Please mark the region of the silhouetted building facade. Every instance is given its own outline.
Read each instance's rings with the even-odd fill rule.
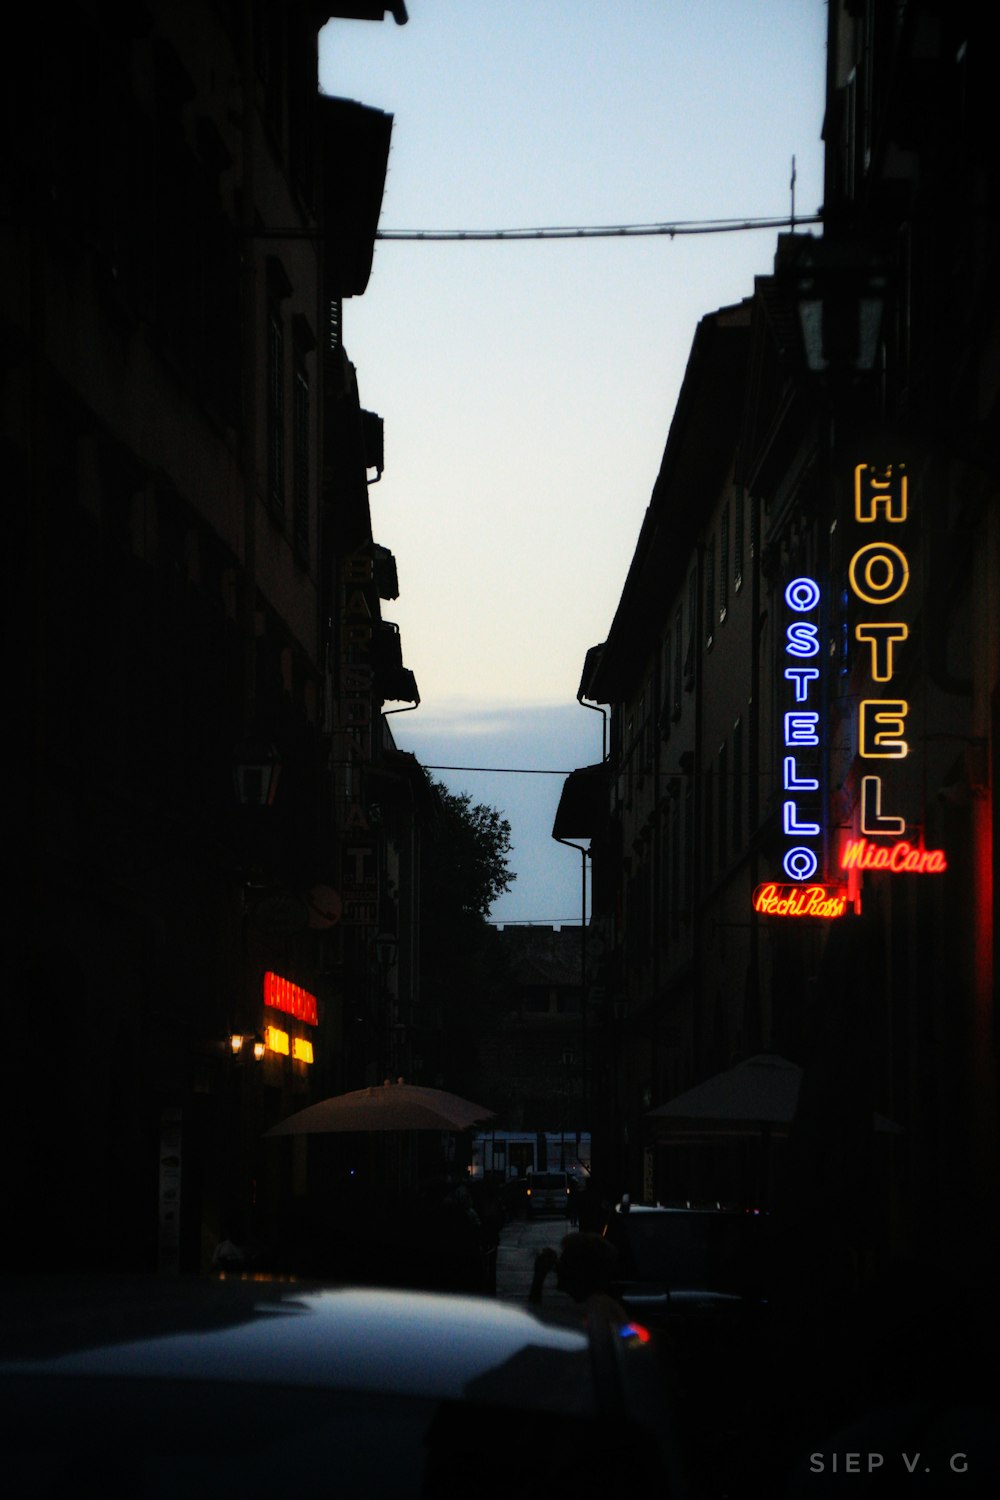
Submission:
[[[373,539],[368,487],[383,469],[382,419],[364,409],[343,340],[343,305],[368,284],[389,146],[390,115],[318,93],[317,32],[331,15],[406,18],[403,6],[206,3],[62,4],[33,13],[4,54],[5,157],[2,172],[2,452],[10,525],[4,554],[14,625],[13,747],[29,783],[11,971],[25,1002],[25,1046],[7,1054],[6,1100],[14,1114],[7,1198],[18,1226],[10,1250],[23,1261],[196,1268],[221,1236],[249,1240],[272,1167],[261,1151],[261,1130],[311,1099],[373,1078],[401,1043],[385,1018],[415,983],[411,870],[422,773],[395,752],[382,709],[417,703],[417,688],[381,606],[399,593],[391,553]],[[397,945],[391,966],[376,960],[376,935]]]
[[[479,1067],[500,1129],[545,1132],[581,1132],[588,1129],[582,1083],[581,951],[579,927],[505,926],[492,935],[498,988],[492,1000],[493,1024],[482,1032],[478,1047]]]
[[[589,996],[603,1031],[594,1056],[594,1149],[623,1187],[651,1198],[723,1197],[758,1205],[763,1190],[800,1215],[833,1222],[857,1252],[922,1248],[971,1266],[991,1253],[999,1223],[995,931],[998,516],[997,150],[987,122],[986,39],[977,7],[871,3],[830,6],[824,233],[782,235],[772,275],[758,278],[752,298],[701,319],[636,554],[607,640],[588,654],[579,697],[610,707],[611,750],[591,781],[603,789],[574,835],[589,836],[594,878],[593,922],[606,953],[599,991]],[[802,1069],[795,1118],[732,1115],[672,1128],[648,1112],[755,1055],[779,1055]],[[760,1176],[765,1136],[773,1181]]]

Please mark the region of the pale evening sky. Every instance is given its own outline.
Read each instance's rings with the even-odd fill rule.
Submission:
[[[575,703],[585,652],[608,633],[654,482],[697,322],[706,313],[752,294],[754,277],[772,270],[777,230],[692,236],[511,242],[378,242],[368,291],[344,307],[344,340],[357,370],[362,403],[385,418],[386,471],[370,492],[374,534],[397,558],[401,593],[383,612],[400,626],[405,662],[416,674],[422,705],[390,720],[397,743],[429,765],[567,769],[601,759],[601,719]],[[792,158],[796,159],[795,213],[809,217],[822,204],[822,128],[826,11],[824,0],[407,0],[409,24],[333,21],[320,34],[320,88],[385,110],[395,116],[381,229],[481,229],[642,224],[787,215]],[[439,781],[501,809],[512,823],[516,882],[492,910],[497,921],[580,921],[580,860],[550,839],[561,777],[434,770]]]

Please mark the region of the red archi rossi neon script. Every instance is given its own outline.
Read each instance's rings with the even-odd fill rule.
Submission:
[[[765,883],[756,888],[753,898],[753,909],[762,915],[784,917],[838,918],[844,915],[848,900],[847,887],[832,885],[800,885]]]

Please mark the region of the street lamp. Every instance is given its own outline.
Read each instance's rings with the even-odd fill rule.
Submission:
[[[261,1035],[257,1033],[250,1036],[234,1032],[229,1039],[230,1050],[234,1058],[242,1056],[245,1049],[252,1052],[253,1060],[258,1063],[262,1061],[265,1054],[266,1045]]]
[[[264,742],[247,741],[238,748],[234,769],[234,782],[237,799],[242,806],[271,806],[274,800],[281,768],[280,758],[275,747]]]
[[[374,946],[376,961],[383,973],[396,962],[398,955],[399,940],[393,933],[381,932],[374,938]]]
[[[787,236],[779,254],[791,276],[807,368],[811,374],[872,372],[876,367],[889,285],[889,273],[879,249],[869,243],[802,236]]]

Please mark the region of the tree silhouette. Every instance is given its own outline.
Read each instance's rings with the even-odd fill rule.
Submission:
[[[429,892],[432,902],[443,902],[453,915],[488,917],[493,902],[510,887],[517,875],[509,868],[508,857],[512,852],[510,823],[498,810],[481,803],[473,804],[470,793],[451,793],[440,783],[432,782],[440,808],[440,821],[431,838],[425,845],[428,857],[426,870],[434,878]]]
[[[477,1097],[476,1040],[498,1021],[499,946],[488,919],[493,902],[510,887],[516,877],[508,862],[512,852],[510,823],[498,809],[473,801],[469,793],[452,793],[438,782],[430,781],[438,809],[436,824],[424,835],[421,868],[421,986],[424,1014],[439,1036],[438,1070],[444,1086]]]

